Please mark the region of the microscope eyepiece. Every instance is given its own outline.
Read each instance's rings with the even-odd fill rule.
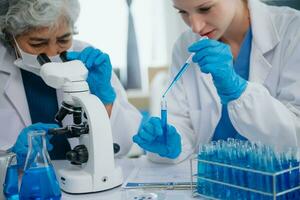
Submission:
[[[41,66],[42,65],[43,65],[47,63],[50,63],[51,61],[48,56],[44,53],[40,54],[37,56],[37,60]]]
[[[60,56],[60,57],[63,62],[67,62],[68,61],[67,56],[67,51],[65,51],[61,53]]]

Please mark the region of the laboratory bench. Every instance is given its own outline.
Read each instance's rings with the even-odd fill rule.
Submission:
[[[163,194],[162,198],[157,198],[157,200],[196,200],[192,196],[191,190],[172,190],[150,189],[152,190],[144,189],[146,190],[140,189],[123,189],[120,185],[119,187],[106,191],[94,193],[86,194],[79,194],[81,195],[68,194],[62,191],[62,200],[74,200],[78,199],[91,200],[131,200],[133,195],[143,193],[143,192],[148,193],[152,193]],[[116,159],[116,165],[121,167],[123,171],[124,181],[125,181],[136,166],[141,164],[145,165],[149,164],[154,166],[154,163],[147,160],[145,156],[141,156],[143,157],[133,159],[133,158]],[[62,167],[67,161],[52,161],[55,167]],[[155,164],[156,166],[160,164]]]

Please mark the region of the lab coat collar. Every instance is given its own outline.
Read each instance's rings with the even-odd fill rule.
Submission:
[[[8,58],[12,57],[7,55],[9,54],[7,50],[1,42],[0,45],[0,72],[4,72],[10,74],[12,70],[10,66],[9,68],[9,62]]]
[[[258,0],[248,0],[248,7],[250,11],[250,16],[252,29],[253,39],[253,43],[254,43],[256,48],[257,48],[264,54],[271,50],[280,42],[280,38],[277,30],[271,17],[270,12],[267,5],[263,3]]]
[[[27,126],[31,124],[31,122],[30,115],[27,103],[26,98],[25,92],[23,87],[21,74],[19,70],[20,69],[13,65],[14,58],[10,55],[4,46],[0,45],[0,63],[1,61],[0,69],[0,73],[4,73],[8,76],[9,76],[7,81],[4,87],[4,95],[6,95],[12,105],[16,110],[25,126]]]

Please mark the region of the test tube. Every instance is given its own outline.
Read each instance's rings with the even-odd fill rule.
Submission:
[[[163,97],[161,101],[161,123],[163,131],[164,141],[167,142],[167,102],[165,98]]]

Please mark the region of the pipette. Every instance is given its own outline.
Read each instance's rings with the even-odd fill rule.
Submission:
[[[165,97],[168,92],[173,86],[180,78],[190,65],[193,57],[195,54],[196,53],[192,53],[185,62],[183,66],[181,67],[179,71],[176,75],[167,89],[164,93],[162,97],[163,98]],[[208,39],[208,37],[206,36],[199,38],[199,41],[206,39]]]
[[[161,105],[161,124],[163,131],[163,135],[166,143],[167,141],[167,102],[165,98],[165,97],[168,92],[179,79],[187,69],[190,64],[195,53],[192,53],[185,62],[183,66],[181,67],[179,71],[176,75],[167,89],[162,96]],[[203,37],[202,37],[198,40],[200,41],[204,39],[208,39],[209,38],[205,36]]]

